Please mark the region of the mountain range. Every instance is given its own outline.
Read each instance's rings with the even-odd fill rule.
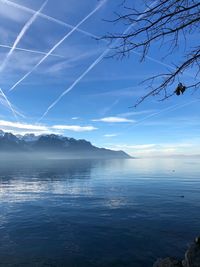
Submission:
[[[83,139],[77,140],[73,138],[65,137],[61,135],[51,134],[45,134],[37,136],[33,134],[17,135],[0,130],[0,153],[13,153],[11,154],[17,153],[40,154],[44,156],[47,155],[59,155],[63,157],[72,158],[132,158],[128,154],[123,151],[115,151],[103,148],[99,148],[93,145],[89,142]]]

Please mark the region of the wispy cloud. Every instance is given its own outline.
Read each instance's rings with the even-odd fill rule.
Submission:
[[[85,132],[97,130],[98,128],[91,126],[87,126],[71,125],[56,125],[52,126],[52,129],[63,130],[68,130],[76,132]]]
[[[127,117],[138,116],[142,115],[155,113],[156,110],[154,109],[147,109],[149,110],[135,111],[126,112],[118,114],[118,116],[122,116],[123,118],[123,116]]]
[[[44,79],[47,82],[55,76],[59,75],[62,76],[62,79],[71,81],[74,75],[73,70],[76,66],[80,66],[80,60],[86,60],[100,53],[100,49],[92,49],[87,52],[83,52],[84,47],[73,48],[73,49],[69,46],[65,45],[65,52],[64,50],[65,55],[54,53],[50,54],[49,57],[48,62],[42,66],[41,66],[40,70],[35,70],[35,75],[39,74],[48,75],[48,79]],[[3,72],[0,78],[4,84],[5,81],[12,81],[14,77],[18,78],[19,73],[25,73],[29,71],[41,60],[41,56],[47,55],[47,53],[43,51],[25,49],[25,54],[23,48],[17,49],[16,47],[15,51],[7,64],[6,71]],[[71,75],[66,76],[66,69],[70,71]],[[23,83],[30,83],[30,79],[26,79]],[[0,57],[4,57],[4,53],[0,51]],[[13,78],[9,80],[9,74]],[[55,84],[55,78],[54,81]],[[7,83],[10,84],[10,82]]]
[[[131,122],[135,122],[135,120],[125,118],[121,117],[106,117],[98,119],[94,119],[91,121],[99,122],[114,123],[118,123]]]
[[[10,88],[10,91],[16,88],[17,84],[18,85],[25,79],[35,70],[47,59],[50,54],[52,54],[54,50],[64,42],[75,30],[87,20],[96,12],[98,11],[107,0],[103,0],[97,5],[98,6],[94,9],[85,17],[69,32],[58,42],[54,45],[44,57],[28,72],[19,80]]]
[[[118,136],[118,134],[105,134],[104,137],[110,138]]]
[[[18,35],[12,47],[9,52],[6,56],[5,60],[3,62],[0,67],[0,71],[3,71],[4,67],[6,66],[7,62],[11,56],[13,52],[17,46],[20,41],[23,37],[34,22],[37,18],[38,15],[42,10],[45,6],[47,4],[48,0],[47,0],[35,14],[29,19],[23,27],[19,34]]]
[[[99,54],[102,49],[95,49],[85,52],[86,53],[82,52],[76,51],[73,53],[71,48],[70,46],[68,54],[69,56],[68,58],[64,57],[65,58],[61,61],[54,64],[52,64],[47,68],[46,72],[49,72],[47,73],[52,75],[51,76],[58,73],[58,72],[61,73],[66,70],[67,67],[68,69],[76,66],[76,64],[80,65],[80,60],[83,60],[91,57],[95,55]],[[65,47],[65,51],[67,54],[67,50]],[[77,56],[74,54],[78,54]]]

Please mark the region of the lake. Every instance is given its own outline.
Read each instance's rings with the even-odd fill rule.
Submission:
[[[188,245],[200,232],[200,168],[199,159],[191,158],[183,158],[179,159],[138,159],[116,160],[59,160],[29,161],[25,162],[12,160],[9,164],[4,161],[0,161],[0,266],[4,267],[17,266],[40,267],[44,266],[91,267],[151,267],[154,261],[159,257],[174,256],[182,258]]]

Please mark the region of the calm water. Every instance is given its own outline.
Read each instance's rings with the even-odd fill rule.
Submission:
[[[56,160],[39,162],[13,162],[8,165],[0,161],[0,266],[4,267],[13,266],[40,266],[109,267],[113,266],[120,267],[146,267],[151,266],[155,259],[159,257],[172,256],[182,257],[185,250],[194,237],[200,234],[200,167],[199,160],[192,159],[160,160],[114,160],[100,161],[76,160],[72,161]]]

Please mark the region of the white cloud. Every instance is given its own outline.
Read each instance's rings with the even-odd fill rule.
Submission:
[[[131,122],[135,122],[135,120],[127,119],[128,118],[116,117],[103,117],[105,118],[95,119],[91,120],[93,121],[97,121],[111,123],[116,123]]]
[[[109,138],[118,136],[118,134],[105,134],[104,137],[108,137]]]
[[[29,133],[41,134],[46,133],[56,133],[60,134],[64,132],[65,130],[77,132],[86,132],[90,131],[97,130],[97,128],[92,126],[69,125],[56,125],[48,126],[41,124],[29,124],[17,122],[8,121],[4,120],[0,120],[0,129],[4,131],[9,131],[15,133],[22,133],[20,134]]]
[[[37,125],[27,124],[18,122],[14,122],[2,120],[0,120],[0,125],[1,129],[2,127],[10,129],[21,129],[23,130],[44,131],[49,129],[45,126],[39,125]]]
[[[68,130],[77,132],[81,132],[97,130],[97,128],[92,126],[87,126],[71,125],[56,125],[52,126],[52,129],[63,130]]]
[[[0,129],[4,131],[5,132],[11,132],[14,134],[21,134],[32,133],[36,135],[46,134],[55,133],[60,134],[60,131],[57,130],[57,131],[47,127],[48,126],[43,125],[31,124],[17,122],[13,122],[4,120],[0,120]]]

